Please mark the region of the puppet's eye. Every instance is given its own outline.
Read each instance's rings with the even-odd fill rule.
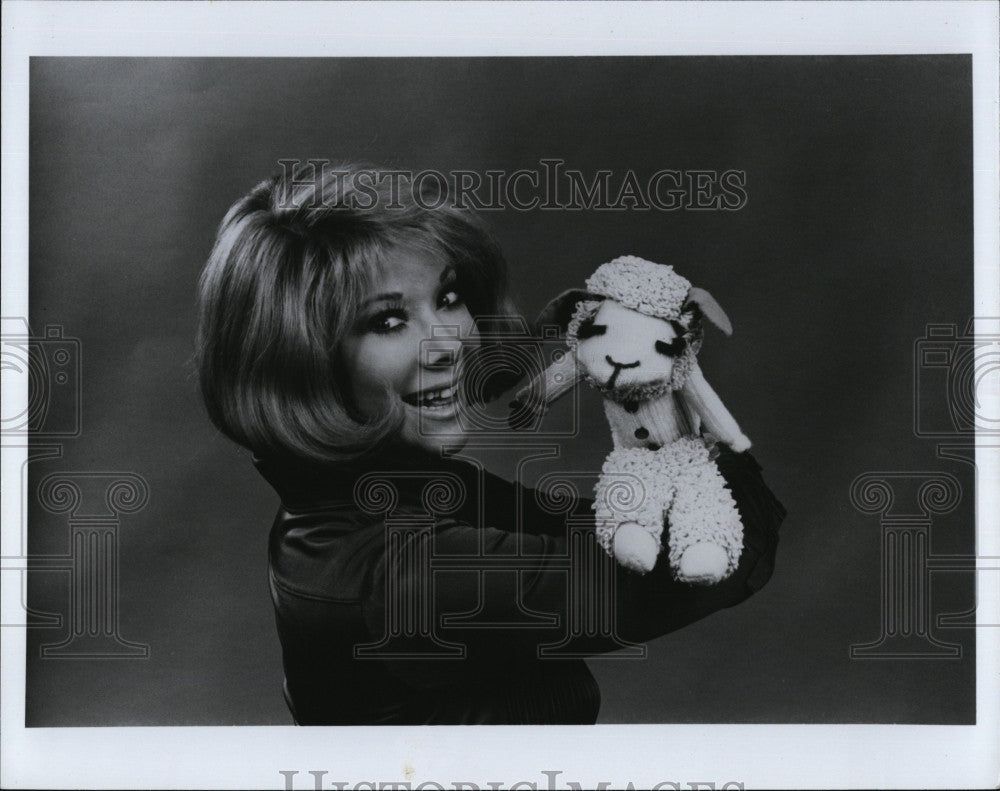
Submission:
[[[675,320],[669,320],[669,323],[675,334],[674,339],[668,343],[660,340],[655,341],[655,348],[658,353],[671,357],[675,357],[683,353],[687,345],[687,341],[685,337],[687,330],[681,323]]]
[[[592,317],[583,321],[579,327],[576,334],[578,339],[583,340],[591,337],[605,334],[608,326],[601,324],[595,324]]]
[[[683,353],[686,347],[686,342],[683,337],[678,337],[669,343],[658,340],[655,343],[655,348],[658,353],[670,357],[675,357]]]

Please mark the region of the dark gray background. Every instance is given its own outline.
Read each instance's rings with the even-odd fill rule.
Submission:
[[[749,203],[740,212],[497,212],[488,214],[510,261],[518,303],[528,316],[614,255],[633,254],[670,264],[717,296],[737,328],[732,340],[711,333],[702,354],[703,369],[754,443],[769,482],[789,508],[776,575],[751,601],[652,643],[647,661],[593,660],[603,692],[602,722],[863,722],[972,723],[975,713],[973,636],[970,630],[935,630],[937,637],[964,646],[961,660],[851,660],[848,647],[879,637],[879,519],[853,509],[848,490],[855,476],[870,470],[940,470],[955,474],[965,489],[961,507],[933,523],[933,553],[973,552],[973,478],[970,467],[936,458],[934,442],[913,433],[914,345],[930,322],[964,325],[973,310],[971,60],[965,56],[858,57],[376,59],[32,59],[30,91],[30,320],[35,332],[56,323],[83,345],[83,434],[64,443],[64,457],[31,464],[29,531],[32,552],[66,550],[67,520],[39,509],[34,490],[42,476],[58,470],[136,472],[149,482],[151,501],[120,528],[120,634],[151,647],[148,659],[41,659],[40,644],[61,641],[65,629],[29,629],[26,721],[29,726],[290,723],[280,692],[280,657],[266,581],[266,535],[278,499],[254,472],[247,454],[216,435],[202,412],[191,367],[195,282],[219,221],[230,204],[286,158],[362,159],[411,169],[515,170],[554,156],[589,175],[602,168],[648,176],[660,168],[745,170]],[[562,456],[551,468],[598,469],[611,440],[595,393],[583,394],[584,436],[562,442]],[[972,607],[972,574],[939,573],[931,580],[934,615]],[[66,613],[69,577],[45,572],[30,579],[30,605]]]

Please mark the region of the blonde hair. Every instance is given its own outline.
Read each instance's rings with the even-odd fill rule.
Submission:
[[[199,321],[196,346],[201,393],[211,420],[226,436],[260,456],[291,456],[320,463],[353,459],[375,449],[397,434],[403,420],[399,403],[377,418],[363,418],[352,401],[340,347],[388,249],[409,245],[432,249],[454,267],[472,316],[503,316],[512,313],[506,290],[506,267],[497,243],[473,213],[455,207],[425,178],[418,194],[390,188],[374,178],[378,169],[350,163],[332,171],[318,169],[306,163],[261,183],[232,206],[220,224],[215,243],[199,280]]]

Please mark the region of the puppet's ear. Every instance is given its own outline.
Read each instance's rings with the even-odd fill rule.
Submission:
[[[727,336],[732,335],[733,329],[730,321],[725,312],[710,293],[701,288],[691,287],[684,307],[693,303],[699,307],[703,315],[707,318]]]
[[[540,313],[535,323],[536,329],[546,326],[558,325],[561,330],[565,331],[574,313],[578,302],[586,300],[604,300],[603,296],[593,294],[581,289],[572,289],[564,292],[555,297]]]

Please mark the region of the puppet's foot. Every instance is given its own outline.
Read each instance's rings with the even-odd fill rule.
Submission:
[[[622,523],[614,533],[614,555],[617,561],[625,567],[641,573],[647,573],[654,567],[660,550],[660,541],[650,532],[635,522]]]
[[[726,574],[729,560],[725,549],[716,544],[703,542],[694,544],[684,551],[679,563],[678,579],[682,581],[695,584],[710,585],[719,582]]]

